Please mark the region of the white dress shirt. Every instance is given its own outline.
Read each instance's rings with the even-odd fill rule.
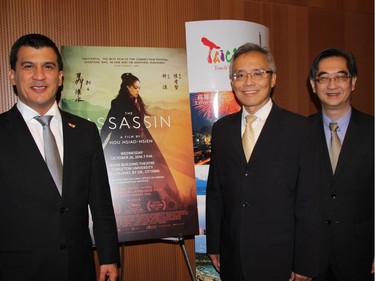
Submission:
[[[268,99],[270,100],[260,109],[253,115],[256,116],[256,120],[251,124],[252,126],[254,131],[255,141],[256,142],[262,130],[268,116],[269,115],[273,105],[272,99]],[[243,135],[244,132],[246,127],[246,116],[250,114],[246,111],[244,107],[243,106],[242,115],[242,130],[241,134]]]
[[[43,132],[43,128],[41,124],[35,119],[36,116],[40,116],[40,114],[19,100],[17,101],[17,107],[25,121],[43,158],[45,158],[44,151]],[[62,121],[61,114],[58,107],[56,101],[54,104],[48,111],[45,115],[52,115],[53,117],[51,120],[50,127],[53,134],[56,140],[56,142],[59,152],[62,163],[63,163],[63,138]]]

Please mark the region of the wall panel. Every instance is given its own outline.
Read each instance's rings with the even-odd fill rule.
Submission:
[[[352,99],[354,106],[362,110],[370,113],[373,112],[374,106],[374,88],[367,87],[370,85],[374,86],[374,44],[373,46],[374,38],[374,22],[373,15],[350,13],[349,12],[345,14],[345,44],[346,48],[355,54],[359,71],[359,76],[356,84],[356,88]]]
[[[369,0],[358,2],[353,0],[333,1],[310,0],[303,3],[295,0],[262,0],[258,1],[198,0],[189,1],[155,0],[151,6],[147,0],[97,0],[93,1],[87,0],[46,1],[36,0],[2,0],[1,5],[1,34],[2,61],[7,63],[10,44],[22,34],[30,32],[41,32],[53,38],[58,45],[140,46],[145,47],[185,47],[185,36],[184,23],[191,20],[230,19],[247,20],[266,25],[270,28],[271,46],[279,69],[277,85],[275,91],[275,100],[281,105],[305,115],[311,114],[315,110],[311,103],[307,103],[303,95],[306,90],[303,74],[307,72],[310,61],[316,53],[327,46],[350,47],[357,56],[360,68],[366,70],[366,74],[358,85],[358,91],[365,92],[365,98],[354,98],[353,101],[356,106],[368,112],[373,112],[373,84],[370,80],[373,74],[373,1]],[[11,89],[7,79],[7,64],[3,63],[0,68],[1,92],[10,93]],[[12,94],[2,95],[0,111],[6,111],[16,100]]]
[[[353,103],[359,109],[373,114],[374,107],[374,0],[329,0],[256,0],[152,0],[67,0],[63,1],[51,0],[0,0],[0,6],[0,112],[8,110],[16,101],[7,77],[9,51],[12,43],[21,35],[32,32],[42,33],[50,37],[59,45],[132,46],[185,48],[185,21],[226,19],[245,20],[262,24],[270,28],[270,45],[275,58],[278,70],[277,84],[274,93],[274,97],[277,103],[286,108],[307,116],[317,110],[311,101],[306,84],[310,64],[315,55],[324,48],[331,46],[341,47],[354,52],[358,61],[359,77]],[[126,244],[122,255],[124,263],[122,280],[159,281],[190,281],[189,273],[179,245],[159,242],[154,242]],[[186,247],[194,268],[194,239],[188,237]]]

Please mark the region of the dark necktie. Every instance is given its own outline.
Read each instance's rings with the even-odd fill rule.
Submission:
[[[256,120],[256,116],[252,115],[248,115],[244,118],[246,118],[246,128],[242,137],[242,142],[244,151],[246,158],[247,161],[249,161],[251,155],[254,147],[255,145],[255,138],[254,131],[252,127],[252,123]]]
[[[44,144],[45,160],[48,167],[57,187],[61,196],[62,193],[62,176],[63,172],[62,163],[56,142],[55,138],[50,128],[50,122],[53,116],[49,115],[45,116],[38,116],[34,118],[43,126],[43,138]]]
[[[333,173],[335,173],[335,171],[341,148],[341,143],[337,133],[338,125],[337,123],[330,123],[329,126],[331,133],[331,138],[329,152],[332,168]]]

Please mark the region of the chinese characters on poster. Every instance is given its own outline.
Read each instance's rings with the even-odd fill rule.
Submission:
[[[191,122],[190,105],[187,83],[186,53],[184,49],[113,47],[85,47],[63,46],[62,51],[64,63],[64,86],[61,103],[63,109],[95,122],[101,135],[107,166],[120,241],[130,241],[192,235],[197,234],[197,208]]]

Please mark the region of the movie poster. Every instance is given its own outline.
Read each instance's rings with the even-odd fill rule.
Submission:
[[[97,123],[105,155],[120,241],[131,241],[191,235],[197,234],[198,226],[193,148],[191,135],[192,131],[186,60],[186,53],[184,49],[161,48],[108,47],[62,46],[62,52],[64,67],[64,85],[61,102],[62,109]]]
[[[211,131],[213,123],[222,117],[241,110],[232,91],[229,78],[229,67],[233,54],[239,46],[247,42],[255,43],[265,47],[269,47],[269,32],[266,27],[252,22],[229,20],[213,20],[211,21],[201,21],[187,22],[185,26],[186,32],[186,38],[190,101],[192,120],[195,170],[196,177],[198,209],[199,215],[199,233],[195,238],[196,260],[196,276],[198,280],[205,281],[220,280],[219,275],[213,267],[207,255],[205,229],[205,205],[207,180],[211,154]]]

